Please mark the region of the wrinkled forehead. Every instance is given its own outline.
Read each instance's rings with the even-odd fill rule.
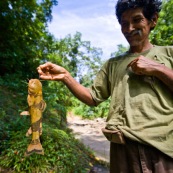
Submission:
[[[125,20],[138,17],[144,17],[143,10],[142,8],[136,8],[134,9],[129,9],[123,12],[121,18],[121,23],[124,19]]]

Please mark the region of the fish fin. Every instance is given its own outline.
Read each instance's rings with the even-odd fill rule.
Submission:
[[[39,110],[40,109],[43,113],[44,112],[47,106],[46,102],[43,100],[42,99],[40,106]]]
[[[30,127],[27,132],[26,135],[27,137],[31,135],[32,133],[32,128]]]
[[[28,156],[34,153],[44,155],[44,151],[40,142],[36,144],[34,144],[31,142],[28,147],[26,153],[25,151],[25,156]]]
[[[42,112],[44,112],[44,110],[45,110],[47,105],[45,101],[43,100],[42,100],[37,104],[33,105],[33,107],[38,109]]]
[[[21,115],[24,116],[22,115],[29,116],[30,115],[29,111],[24,111],[19,114]]]

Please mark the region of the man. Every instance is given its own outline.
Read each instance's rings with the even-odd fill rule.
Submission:
[[[91,106],[96,106],[111,96],[110,108],[106,128],[104,132],[107,137],[111,142],[110,153],[110,173],[173,173],[173,70],[173,47],[165,47],[155,46],[150,43],[149,38],[150,31],[156,26],[161,5],[160,0],[118,0],[116,7],[116,14],[121,27],[122,32],[130,45],[129,51],[120,56],[108,60],[98,73],[92,86],[88,89],[84,87],[75,81],[67,70],[57,65],[50,63],[43,64],[38,67],[40,78],[48,80],[58,80],[64,83],[78,99]]]

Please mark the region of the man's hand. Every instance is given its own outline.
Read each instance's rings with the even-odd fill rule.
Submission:
[[[44,80],[58,80],[62,81],[64,78],[66,73],[67,75],[68,71],[64,68],[55,64],[51,63],[52,62],[48,62],[44,64],[39,66],[37,69],[38,73],[39,73],[39,77]]]
[[[127,68],[131,67],[132,71],[136,74],[140,75],[144,75],[155,76],[159,68],[160,70],[160,67],[163,67],[163,65],[147,58],[143,56],[139,56],[139,57],[135,59],[128,64]]]

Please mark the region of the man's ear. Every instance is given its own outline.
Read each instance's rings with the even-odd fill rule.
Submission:
[[[158,14],[159,13],[155,13],[152,17],[151,22],[151,26],[153,29],[156,25],[159,17]]]

